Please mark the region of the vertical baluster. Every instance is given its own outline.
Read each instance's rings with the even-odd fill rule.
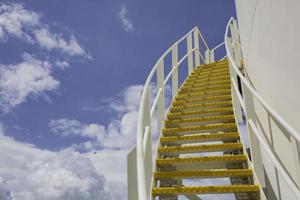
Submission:
[[[151,136],[151,116],[150,112],[151,112],[150,93],[150,87],[149,85],[145,87],[146,93],[146,95],[144,109],[144,115],[143,120],[144,118],[143,141],[144,156],[145,168],[145,174],[146,188],[147,196],[151,195],[150,194],[150,190],[152,173],[152,154],[151,149],[149,152],[149,144],[145,143],[147,137]],[[147,139],[150,139],[150,146],[151,144],[151,137]],[[148,135],[145,133],[149,132]]]
[[[178,89],[178,46],[176,43],[172,48],[172,67],[174,70],[172,74],[172,99],[174,99],[177,93]]]
[[[151,191],[151,182],[153,170],[152,153],[152,141],[151,130],[150,126],[147,126],[145,129],[144,137],[143,141],[143,145],[145,160],[145,164],[146,184],[146,188],[147,196],[149,196]]]
[[[197,29],[193,31],[194,37],[194,48],[198,48],[195,50],[194,57],[195,55],[195,67],[198,67],[200,64],[200,54],[199,39],[199,34]]]
[[[211,64],[213,62],[215,62],[215,55],[214,50],[211,50],[210,53],[210,60]]]
[[[210,62],[210,51],[208,48],[205,52],[205,60],[206,64],[209,64]]]
[[[254,101],[253,96],[251,92],[243,82],[242,81],[243,100],[244,98],[245,106],[245,110],[247,127],[248,135],[250,143],[250,147],[252,160],[253,165],[255,169],[255,172],[259,180],[261,186],[265,188],[265,176],[264,169],[262,161],[261,149],[259,141],[256,137],[252,131],[252,130],[248,123],[249,119],[253,120],[254,124],[257,126],[256,116],[255,112]]]
[[[157,67],[157,90],[158,92],[161,88],[162,90],[162,92],[159,98],[157,105],[157,117],[158,133],[160,133],[162,126],[165,115],[165,111],[164,109],[165,105],[164,94],[164,60],[160,60]]]
[[[188,74],[191,74],[193,70],[193,55],[191,52],[188,56]],[[190,33],[187,37],[187,53],[191,51],[193,47],[192,46],[192,33]]]

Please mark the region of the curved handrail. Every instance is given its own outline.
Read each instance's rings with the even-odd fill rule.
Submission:
[[[198,63],[196,63],[196,57],[195,60],[195,65],[200,64],[200,59],[204,60],[202,55],[199,49],[199,35],[202,42],[206,48],[206,51],[210,51],[205,40],[198,27],[194,27],[194,28],[177,41],[167,49],[157,61],[154,66],[151,70],[145,82],[141,98],[139,110],[139,116],[137,128],[137,144],[136,148],[137,168],[137,175],[138,197],[139,200],[147,200],[148,189],[149,183],[147,183],[147,174],[145,161],[153,159],[146,156],[150,154],[145,147],[148,142],[148,137],[151,141],[151,120],[155,112],[156,107],[159,108],[158,103],[163,110],[157,111],[160,115],[164,116],[164,103],[160,103],[164,100],[164,88],[169,80],[177,69],[179,65],[184,61],[182,60],[188,59],[189,74],[193,69],[193,59],[192,54],[195,53],[195,57],[198,55],[199,57]],[[163,63],[166,56],[170,53],[176,48],[176,54],[178,54],[178,44],[187,39],[187,53],[178,61],[176,56],[175,66],[172,66],[171,70],[165,79],[163,69],[164,68]],[[161,84],[158,89],[154,99],[152,106],[150,100],[150,89],[151,81],[155,74],[160,81],[156,84]],[[161,117],[157,122],[162,124],[163,118]],[[145,133],[148,136],[145,139]],[[194,44],[192,38],[192,37],[194,37]],[[177,86],[178,84],[178,76],[177,78]]]
[[[299,133],[285,120],[263,99],[245,78],[239,70],[235,63],[233,58],[231,54],[227,43],[228,42],[228,38],[227,40],[229,26],[232,21],[235,18],[231,18],[226,27],[225,36],[224,41],[225,39],[225,46],[227,53],[227,57],[230,62],[231,60],[232,67],[235,71],[235,73],[239,76],[241,80],[245,85],[251,92],[266,110],[270,113],[272,117],[278,121],[299,143],[300,141],[300,133]]]
[[[283,129],[287,131],[289,135],[299,142],[300,142],[300,134],[262,98],[258,93],[252,86],[249,81],[245,78],[241,72],[240,72],[236,62],[240,62],[241,60],[236,61],[234,58],[233,53],[234,49],[232,50],[229,48],[230,42],[237,44],[240,49],[240,44],[238,39],[233,38],[235,33],[232,32],[233,30],[229,27],[231,26],[236,29],[235,31],[237,32],[237,24],[236,25],[233,16],[227,24],[224,38],[228,61],[230,65],[231,75],[232,76],[231,81],[233,86],[233,90],[237,96],[236,100],[239,102],[233,102],[234,104],[237,103],[242,107],[247,117],[247,101],[243,98],[248,98],[241,95],[237,86],[236,77],[239,77],[241,82],[242,86],[244,86],[243,91],[244,93],[244,88],[250,92],[250,93],[262,106],[283,128]],[[282,176],[296,197],[300,199],[300,193],[299,189],[291,178],[288,174],[285,169],[277,158],[272,151],[270,145],[267,143],[265,137],[261,136],[252,119],[251,118],[247,120],[247,126],[252,129],[262,148],[264,148],[268,156],[278,171]],[[229,28],[231,30],[231,39],[228,35],[229,33]],[[238,52],[234,52],[234,54],[238,54],[240,50],[236,51]],[[234,41],[229,41],[232,39]]]

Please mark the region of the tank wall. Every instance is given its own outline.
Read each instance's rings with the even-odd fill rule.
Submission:
[[[243,56],[247,75],[250,81],[259,93],[267,102],[273,108],[295,129],[300,133],[300,32],[300,1],[296,0],[263,0],[236,0],[237,14],[241,40]],[[270,144],[274,149],[275,154],[280,159],[290,175],[300,187],[299,144],[294,142],[293,138],[289,137],[288,133],[280,127],[276,121],[256,102],[255,107],[260,132],[264,134]],[[285,183],[263,151],[263,162],[265,167],[266,177],[267,192],[270,199],[294,199],[291,195],[290,191],[286,189]]]

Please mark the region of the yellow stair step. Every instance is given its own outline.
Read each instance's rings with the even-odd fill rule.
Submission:
[[[228,76],[230,75],[229,70],[225,71],[213,71],[209,72],[197,73],[192,74],[188,76],[188,79],[195,79],[207,77],[215,77],[228,75]]]
[[[187,83],[185,82],[182,87],[184,88],[188,88],[203,87],[207,86],[222,85],[229,84],[231,83],[230,80],[214,80],[216,81],[211,81],[200,83],[192,83],[194,82]]]
[[[217,116],[211,116],[196,118],[179,119],[170,120],[172,119],[165,120],[165,124],[167,125],[178,124],[176,125],[181,124],[189,123],[204,122],[212,121],[223,120],[235,120],[235,119],[234,115],[221,115]]]
[[[213,67],[208,69],[207,68],[203,69],[199,68],[201,69],[197,69],[192,72],[191,75],[202,74],[215,73],[224,72],[228,72],[229,70],[229,68],[228,67],[216,68]]]
[[[212,152],[222,151],[231,150],[241,150],[243,147],[241,143],[223,143],[221,144],[205,144],[199,145],[181,146],[163,147],[159,147],[157,151],[161,154],[176,154],[193,153]]]
[[[203,87],[182,87],[180,90],[181,93],[186,92],[184,93],[189,92],[199,91],[208,90],[214,90],[223,89],[227,89],[231,88],[231,84],[225,84],[221,85],[210,85]]]
[[[153,196],[168,195],[176,195],[197,194],[215,194],[236,193],[248,193],[259,192],[259,186],[257,185],[228,185],[224,186],[200,186],[180,187],[159,187],[161,188],[156,187],[152,188],[152,192]]]
[[[199,163],[208,162],[246,162],[247,160],[247,156],[243,154],[244,155],[232,155],[214,156],[208,156],[196,157],[178,158],[160,158],[156,160],[156,164],[160,166],[163,165],[183,164]]]
[[[160,138],[160,142],[163,144],[182,144],[191,143],[204,142],[219,141],[223,141],[238,140],[240,136],[238,132],[224,132],[226,133],[221,133],[203,134],[192,135],[180,136],[176,136],[162,137]]]
[[[229,108],[221,108],[207,109],[192,111],[185,111],[175,112],[171,112],[167,115],[168,119],[174,119],[186,116],[195,115],[207,114],[224,113],[228,113],[232,114],[233,110],[232,107],[227,107]]]
[[[216,74],[206,74],[202,75],[202,74],[192,76],[192,75],[189,76],[188,81],[196,81],[204,79],[213,78],[225,77],[229,78],[230,76],[230,74],[228,73],[220,73]]]
[[[231,100],[231,95],[220,95],[216,96],[212,96],[202,97],[190,99],[184,99],[176,100],[172,103],[173,107],[175,105],[179,105],[193,103],[197,102],[210,101],[224,101]]]
[[[223,170],[210,170],[190,171],[181,171],[161,172],[154,172],[154,177],[156,180],[161,179],[179,179],[198,178],[213,178],[232,177],[245,177],[252,176],[253,174],[253,170],[249,169],[227,169]]]
[[[174,128],[165,128],[162,130],[164,135],[164,136],[168,136],[177,135],[184,133],[193,132],[210,131],[208,132],[217,131],[224,131],[230,129],[235,129],[237,128],[236,123],[221,123],[219,124],[212,124],[197,126],[178,127]]]
[[[230,78],[227,74],[226,76],[212,77],[205,78],[201,79],[187,79],[185,83],[191,83],[195,84],[204,83],[212,81],[217,81],[226,80],[230,80]]]
[[[195,92],[191,92],[187,94],[178,94],[175,98],[176,100],[180,99],[184,99],[194,97],[199,97],[209,95],[214,95],[227,94],[231,94],[231,89],[225,89],[221,90],[215,90],[211,91]]]
[[[217,106],[224,106],[229,107],[227,106],[232,106],[232,102],[230,101],[221,101],[219,102],[209,102],[193,104],[183,105],[176,105],[174,106],[170,109],[172,113],[173,112],[180,111],[186,109],[191,109],[196,108],[198,109]]]

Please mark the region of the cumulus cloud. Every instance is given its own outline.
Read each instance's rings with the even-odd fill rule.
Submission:
[[[38,44],[42,47],[50,51],[50,50],[54,50],[56,49],[64,53],[66,53],[72,56],[77,55],[83,55],[85,54],[85,50],[81,47],[80,46],[76,39],[74,35],[71,35],[69,41],[67,41],[61,37],[62,36],[54,33],[51,33],[48,29],[44,28],[39,28],[41,29],[34,30],[35,37]]]
[[[13,3],[9,4],[0,4],[0,41],[4,42],[8,40],[10,36],[18,38],[26,42],[33,44],[38,44],[40,47],[49,51],[56,50],[70,56],[84,56],[89,59],[89,56],[86,52],[79,44],[75,36],[71,34],[70,38],[66,39],[62,34],[58,34],[51,31],[48,24],[45,23],[41,20],[42,16],[37,12],[25,9],[23,5],[19,3]]]
[[[131,149],[136,143],[136,136],[139,104],[143,86],[141,85],[133,85],[124,89],[117,97],[111,98],[106,100],[106,110],[112,110],[115,114],[116,117],[111,120],[107,125],[96,123],[83,123],[77,120],[63,118],[61,119],[51,120],[49,124],[50,128],[55,134],[59,134],[64,137],[77,137],[75,136],[85,137],[88,141],[78,144],[73,145],[70,149],[74,151],[78,150],[86,152],[99,174],[103,174],[107,181],[106,186],[111,193],[115,195],[112,199],[124,199],[127,191],[126,175],[127,155]],[[156,119],[154,115],[152,127],[153,133],[153,153],[157,143],[158,133],[156,130]],[[151,85],[151,91],[152,100],[156,89]],[[170,88],[166,87],[166,92],[169,100]],[[99,111],[98,106],[95,111]],[[90,111],[94,108],[90,107]]]
[[[1,148],[0,155],[0,195],[1,199],[10,200],[31,200],[35,199],[54,200],[59,200],[63,199],[68,200],[89,200],[110,199],[114,199],[112,195],[107,191],[107,187],[105,179],[96,169],[90,159],[87,155],[72,151],[68,149],[57,152],[42,150],[30,144],[18,142],[4,134],[3,129],[0,129],[0,144]]]
[[[122,25],[122,28],[125,30],[123,31],[129,32],[134,30],[134,26],[132,21],[129,19],[128,14],[127,8],[123,5],[122,4],[121,9],[118,14],[119,19]]]
[[[64,61],[59,61],[59,60],[55,62],[55,66],[59,67],[61,69],[65,69],[69,67],[70,65],[67,61],[63,60]]]
[[[15,64],[5,65],[0,65],[0,96],[1,100],[0,104],[0,108],[5,111],[8,111],[19,104],[25,101],[30,96],[38,96],[43,95],[46,91],[50,91],[54,90],[59,86],[59,82],[51,74],[51,66],[49,62],[36,59],[29,54],[25,53],[23,56],[23,61],[19,63]]]
[[[105,125],[97,123],[83,123],[75,119],[68,119],[64,118],[51,120],[49,124],[50,128],[54,133],[59,134],[63,136],[78,136],[85,137],[91,139],[90,141],[79,145],[74,145],[77,147],[90,149],[96,147],[108,148],[113,149],[115,148],[120,149],[124,149],[131,148],[135,144],[136,140],[136,135],[138,115],[139,102],[143,86],[139,85],[134,85],[126,88],[120,93],[119,98],[113,99],[109,99],[108,109],[111,109],[116,112],[116,118],[112,119],[109,124],[105,126]]]

